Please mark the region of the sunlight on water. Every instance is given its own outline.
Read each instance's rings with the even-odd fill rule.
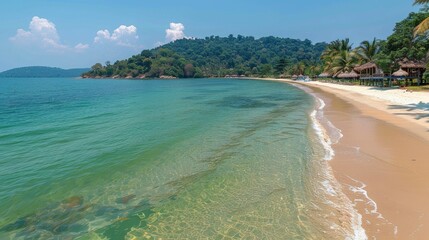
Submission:
[[[8,79],[0,81],[0,215],[0,237],[45,239],[68,238],[90,239],[177,238],[244,238],[261,239],[298,238],[317,239],[335,236],[342,238],[347,234],[347,216],[342,209],[342,199],[326,187],[331,181],[325,162],[321,161],[324,155],[322,145],[318,143],[312,129],[309,114],[314,107],[312,98],[302,91],[286,84],[256,81],[209,79],[166,81],[132,81],[53,79]]]

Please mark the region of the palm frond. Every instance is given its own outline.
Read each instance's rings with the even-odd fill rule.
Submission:
[[[414,28],[414,36],[420,35],[425,33],[425,32],[429,30],[429,17],[425,19],[422,22]]]
[[[429,3],[429,0],[415,0],[414,5],[420,4],[424,4]]]

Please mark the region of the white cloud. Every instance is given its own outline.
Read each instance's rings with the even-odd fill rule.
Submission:
[[[44,18],[39,18],[38,16],[34,16],[31,21],[29,25],[29,30],[27,31],[23,29],[18,29],[16,35],[10,39],[16,43],[23,44],[38,43],[40,46],[48,48],[51,47],[61,49],[66,47],[59,42],[59,38],[55,24]]]
[[[139,37],[137,33],[137,28],[133,25],[128,26],[122,25],[121,25],[116,29],[114,30],[112,34],[107,30],[100,30],[96,33],[96,37],[94,39],[94,43],[111,42],[121,46],[134,47],[137,45],[137,41]]]
[[[94,39],[94,43],[98,43],[103,41],[105,39],[109,40],[111,39],[110,32],[107,30],[100,30],[96,33],[96,37]]]
[[[42,48],[53,50],[66,50],[71,49],[70,47],[61,43],[55,24],[47,19],[34,16],[30,22],[28,31],[21,29],[17,29],[17,32],[15,36],[10,38],[11,41],[17,44],[24,45],[35,45]],[[81,51],[89,47],[88,45],[78,44],[74,49]]]
[[[16,34],[15,37],[12,37],[11,40],[16,41],[21,40],[19,39],[24,39],[32,37],[32,33],[28,31],[26,31],[22,29],[18,29]]]
[[[176,23],[172,22],[171,24],[170,22],[170,28],[168,29],[166,29],[166,37],[167,41],[174,41],[180,39],[186,38],[185,34],[184,33],[185,28],[183,24],[181,23]]]
[[[73,48],[78,51],[83,51],[89,48],[89,45],[88,44],[84,44],[80,43],[78,44]]]

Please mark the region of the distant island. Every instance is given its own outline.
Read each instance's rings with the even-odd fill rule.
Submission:
[[[85,72],[89,71],[91,69],[87,68],[65,69],[58,68],[54,67],[34,66],[28,67],[23,67],[11,69],[0,73],[0,77],[25,78],[36,78],[71,77],[79,77]]]

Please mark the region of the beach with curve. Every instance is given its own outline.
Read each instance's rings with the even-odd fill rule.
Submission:
[[[424,239],[429,233],[426,225],[429,221],[429,209],[427,205],[429,198],[429,187],[426,177],[429,173],[429,164],[427,157],[429,153],[428,145],[429,141],[429,96],[427,92],[411,92],[404,89],[380,88],[361,86],[342,85],[315,81],[307,82],[300,82],[282,79],[268,79],[276,81],[283,81],[301,88],[316,97],[322,99],[325,104],[324,115],[329,121],[323,125],[328,130],[333,127],[340,129],[342,135],[338,142],[332,144],[336,155],[329,163],[333,169],[335,177],[340,183],[343,191],[353,203],[355,207],[362,216],[362,225],[369,239]]]

